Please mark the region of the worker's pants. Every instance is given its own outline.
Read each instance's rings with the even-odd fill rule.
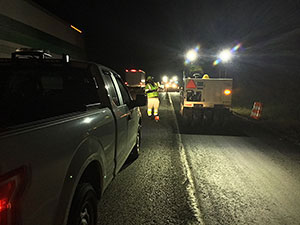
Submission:
[[[148,112],[147,110],[148,116],[151,116],[152,114],[152,108],[154,108],[154,116],[158,115],[159,102],[159,98],[148,98]]]

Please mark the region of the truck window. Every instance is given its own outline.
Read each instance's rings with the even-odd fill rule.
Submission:
[[[120,79],[116,78],[118,85],[120,89],[123,101],[123,103],[129,105],[129,104],[131,101],[130,95],[129,94],[127,90],[123,84],[123,83]]]
[[[120,105],[120,102],[114,85],[111,77],[111,73],[110,72],[106,70],[102,70],[102,71],[104,74],[104,78],[105,86],[107,90],[108,94],[112,101],[112,102],[118,106]]]
[[[85,110],[88,104],[100,103],[100,99],[97,92],[94,81],[90,75],[88,69],[78,68],[44,66],[34,67],[26,66],[18,67],[14,65],[1,68],[0,87],[0,127],[2,128],[56,116]]]

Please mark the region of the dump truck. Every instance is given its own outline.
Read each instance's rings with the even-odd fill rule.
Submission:
[[[229,114],[231,106],[232,92],[232,85],[233,81],[232,78],[211,78],[206,74],[201,77],[199,74],[195,74],[194,76],[185,78],[183,80],[183,88],[180,93],[180,113],[184,121],[187,123],[193,122],[193,124],[197,124],[197,120],[199,122],[224,122],[225,117]]]
[[[129,87],[136,87],[140,88],[145,87],[145,72],[143,70],[139,69],[129,69],[131,70],[126,70],[125,79],[125,84]]]
[[[128,70],[127,68],[125,75],[125,83],[129,90],[133,98],[134,99],[135,99],[137,94],[141,94],[144,93],[145,83],[145,78],[146,74],[143,70],[139,69],[132,69]]]

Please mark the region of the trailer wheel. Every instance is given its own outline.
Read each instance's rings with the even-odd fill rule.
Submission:
[[[183,111],[184,107],[182,103],[180,103],[180,108],[179,112],[181,116],[182,118],[183,116]]]
[[[223,126],[224,122],[224,115],[225,117],[224,112],[225,114],[224,110],[216,110],[214,113],[213,120],[214,124],[218,126]]]
[[[190,124],[193,119],[193,117],[192,110],[189,108],[187,108],[183,107],[182,114],[182,118],[184,123],[186,124]]]
[[[214,120],[214,112],[211,110],[206,110],[204,111],[203,120],[203,125],[206,126],[211,125]]]

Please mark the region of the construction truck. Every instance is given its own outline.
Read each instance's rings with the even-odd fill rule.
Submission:
[[[223,123],[230,111],[231,105],[232,89],[232,85],[233,81],[232,78],[209,78],[208,74],[201,75],[198,73],[194,73],[191,77],[183,78],[183,88],[180,94],[180,113],[182,117],[184,122],[188,123],[197,124],[198,122],[207,124],[212,122]]]
[[[134,100],[136,98],[134,97],[138,94],[142,94],[144,93],[145,83],[145,78],[146,74],[143,70],[139,69],[129,69],[131,70],[126,70],[125,77],[125,83],[129,90]]]
[[[125,79],[126,82],[124,83],[129,87],[137,87],[141,88],[145,87],[145,72],[143,70],[139,69],[140,70],[134,69],[129,69],[131,70],[126,70]]]

